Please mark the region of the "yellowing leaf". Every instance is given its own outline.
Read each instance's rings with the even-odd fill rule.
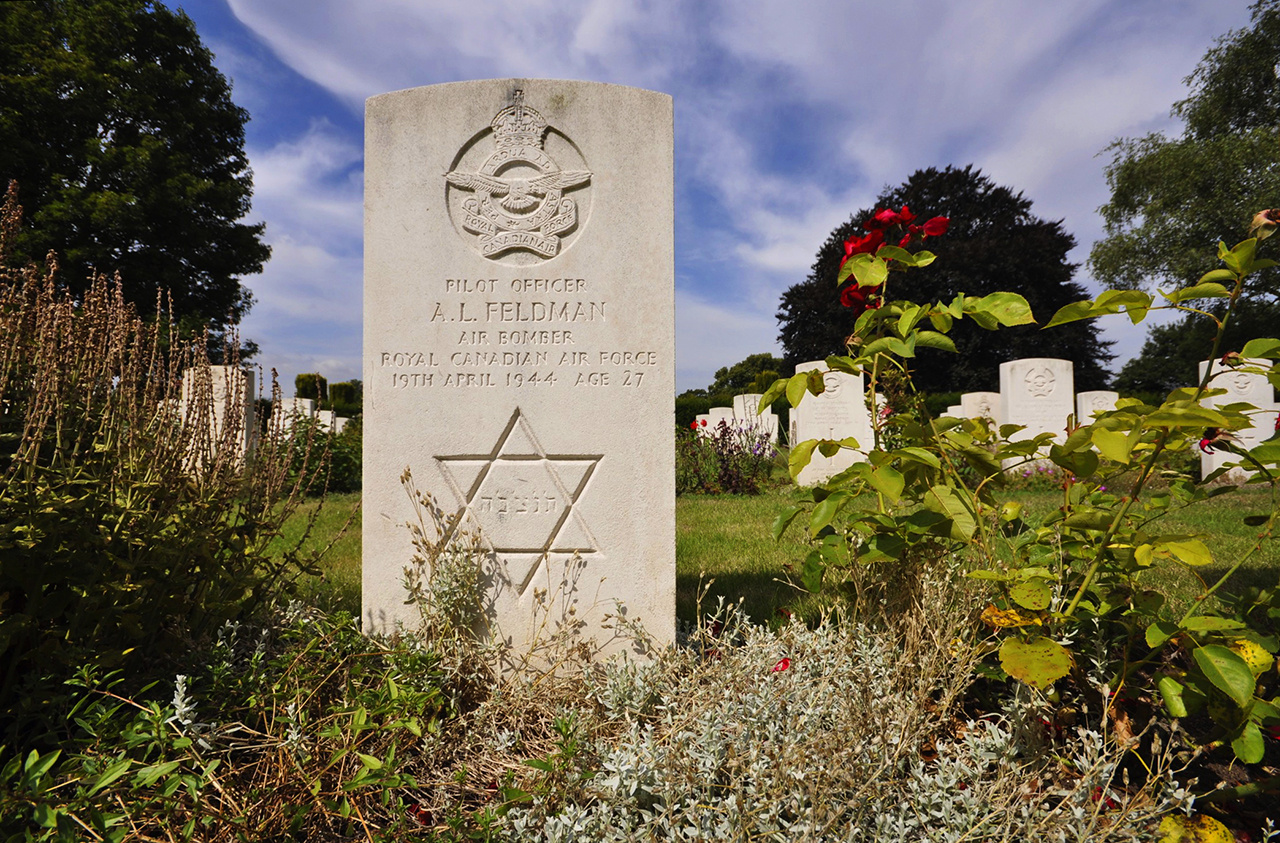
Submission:
[[[1192,567],[1197,567],[1209,564],[1213,561],[1211,553],[1207,547],[1202,541],[1192,539],[1181,541],[1170,541],[1157,545],[1157,551],[1166,551],[1181,563]]]
[[[1202,815],[1191,818],[1176,813],[1165,816],[1161,821],[1159,827],[1160,843],[1234,843],[1235,837],[1228,829],[1215,819]]]
[[[1042,625],[1042,619],[1037,616],[1023,613],[1015,609],[1003,610],[999,609],[993,605],[989,605],[980,615],[980,620],[990,626],[997,628],[1014,628],[1033,625]]]

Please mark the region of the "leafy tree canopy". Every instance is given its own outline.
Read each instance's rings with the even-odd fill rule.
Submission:
[[[26,215],[17,246],[18,256],[40,261],[50,249],[58,251],[64,283],[83,289],[90,270],[121,273],[127,297],[149,311],[160,288],[172,293],[174,314],[219,328],[238,322],[253,301],[238,276],[260,272],[270,249],[260,241],[264,226],[237,223],[249,210],[253,182],[243,147],[247,113],[231,101],[229,84],[213,64],[189,17],[151,0],[38,0],[0,5],[0,180],[17,180]]]
[[[1220,239],[1231,245],[1243,238],[1253,213],[1280,203],[1280,81],[1276,76],[1280,58],[1280,0],[1260,0],[1252,6],[1253,26],[1221,36],[1187,80],[1191,95],[1174,105],[1172,113],[1186,124],[1180,138],[1170,138],[1158,133],[1135,139],[1119,139],[1110,148],[1114,156],[1106,171],[1112,199],[1100,209],[1108,237],[1094,245],[1088,262],[1095,277],[1112,288],[1136,288],[1158,284],[1174,288],[1189,285],[1217,265],[1215,246]],[[1248,297],[1274,300],[1280,287],[1280,269],[1267,269],[1252,278]]]
[[[715,381],[708,387],[707,392],[712,395],[728,392],[735,395],[749,393],[763,393],[786,370],[786,361],[769,353],[751,354],[750,356],[730,367],[723,367],[715,372]]]
[[[974,167],[917,170],[903,185],[882,191],[874,208],[862,209],[832,233],[819,251],[808,278],[785,291],[778,314],[781,327],[779,338],[791,365],[844,352],[844,339],[853,331],[854,314],[838,302],[836,280],[846,238],[863,233],[862,224],[879,208],[908,206],[921,220],[943,215],[951,220],[946,235],[929,239],[925,247],[939,256],[934,264],[908,273],[892,273],[885,295],[889,300],[906,299],[921,302],[949,301],[959,292],[977,296],[1006,289],[1024,295],[1042,324],[1063,305],[1089,297],[1084,287],[1072,280],[1076,266],[1065,257],[1076,242],[1060,223],[1044,221],[1032,214],[1030,199],[996,184]],[[1073,361],[1077,390],[1104,388],[1110,377],[1104,366],[1112,357],[1092,322],[1078,322],[1043,332],[1033,325],[987,331],[963,319],[950,332],[960,354],[922,348],[912,375],[918,388],[929,393],[997,389],[999,363],[1026,357],[1056,357]]]

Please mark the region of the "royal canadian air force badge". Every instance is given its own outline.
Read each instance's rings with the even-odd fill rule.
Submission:
[[[522,91],[515,91],[513,104],[499,111],[490,124],[496,148],[473,173],[456,169],[445,175],[448,185],[474,193],[461,202],[461,226],[465,231],[478,236],[478,248],[484,257],[493,258],[512,250],[526,250],[544,258],[554,257],[561,250],[562,234],[573,230],[578,223],[578,210],[576,202],[563,194],[589,184],[592,174],[586,169],[564,170],[543,147],[548,124],[539,112],[525,104]]]

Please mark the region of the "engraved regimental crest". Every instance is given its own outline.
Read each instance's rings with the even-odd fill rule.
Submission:
[[[1034,397],[1041,398],[1046,397],[1053,393],[1055,386],[1055,377],[1050,369],[1043,367],[1036,367],[1029,370],[1025,377],[1025,382],[1028,392]]]
[[[446,203],[456,229],[486,258],[510,264],[527,265],[559,255],[584,222],[589,205],[581,209],[578,202],[589,203],[591,177],[579,150],[565,135],[552,128],[538,111],[524,103],[524,91],[516,90],[511,104],[497,113],[489,128],[462,149],[446,177]]]

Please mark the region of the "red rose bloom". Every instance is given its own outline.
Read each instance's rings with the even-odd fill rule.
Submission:
[[[856,316],[868,309],[878,309],[882,304],[879,294],[882,286],[868,287],[859,286],[856,282],[843,289],[840,296],[841,305],[854,309]]]
[[[909,211],[908,207],[904,205],[901,210],[896,212],[888,208],[878,210],[871,219],[864,223],[864,228],[870,231],[882,231],[895,225],[909,223],[917,217]]]
[[[784,671],[790,668],[791,662],[789,658],[784,657],[775,664],[771,670],[773,673]]]
[[[927,236],[935,237],[946,233],[949,226],[949,219],[946,217],[939,216],[931,219],[924,223],[923,228],[923,233]]]
[[[844,248],[845,255],[841,262],[841,267],[852,255],[867,253],[874,254],[883,243],[884,239],[883,231],[875,230],[862,237],[851,237],[845,241]]]

